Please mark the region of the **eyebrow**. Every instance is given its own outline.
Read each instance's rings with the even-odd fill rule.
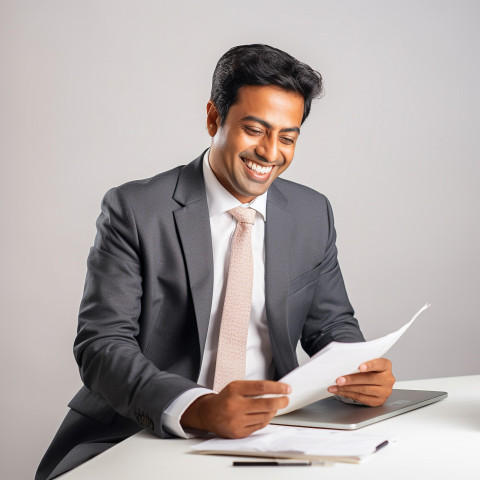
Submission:
[[[245,121],[253,121],[259,123],[265,127],[269,129],[273,129],[273,126],[269,123],[262,119],[252,115],[248,115],[240,120]],[[281,132],[296,132],[300,135],[300,129],[297,127],[287,127],[289,128],[284,128],[279,131]]]

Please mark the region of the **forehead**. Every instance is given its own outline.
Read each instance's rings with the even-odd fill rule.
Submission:
[[[243,86],[238,90],[236,101],[230,108],[226,119],[237,120],[247,116],[254,116],[266,121],[272,125],[281,128],[296,127],[300,128],[303,116],[304,104],[304,100],[302,96],[294,92],[287,91],[277,86],[267,85],[269,86]]]

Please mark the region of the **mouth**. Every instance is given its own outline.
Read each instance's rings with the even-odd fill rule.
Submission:
[[[260,177],[267,177],[273,169],[273,165],[265,166],[263,166],[249,159],[242,158],[243,163],[244,163],[248,170]]]

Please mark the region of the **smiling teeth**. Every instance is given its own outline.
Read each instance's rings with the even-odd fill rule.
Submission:
[[[251,169],[258,173],[263,174],[269,173],[272,170],[273,166],[265,167],[263,167],[251,161],[246,161],[246,165]]]

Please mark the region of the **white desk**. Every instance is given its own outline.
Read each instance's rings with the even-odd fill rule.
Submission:
[[[144,431],[140,432],[95,458],[60,477],[63,480],[122,480],[197,479],[222,480],[254,478],[285,480],[298,477],[302,479],[349,480],[400,479],[405,480],[480,479],[480,375],[397,382],[396,388],[448,391],[449,397],[439,402],[364,428],[364,432],[383,432],[396,437],[396,442],[379,451],[360,464],[336,464],[332,467],[231,467],[234,457],[197,455],[190,453],[190,446],[201,440],[160,439]]]

